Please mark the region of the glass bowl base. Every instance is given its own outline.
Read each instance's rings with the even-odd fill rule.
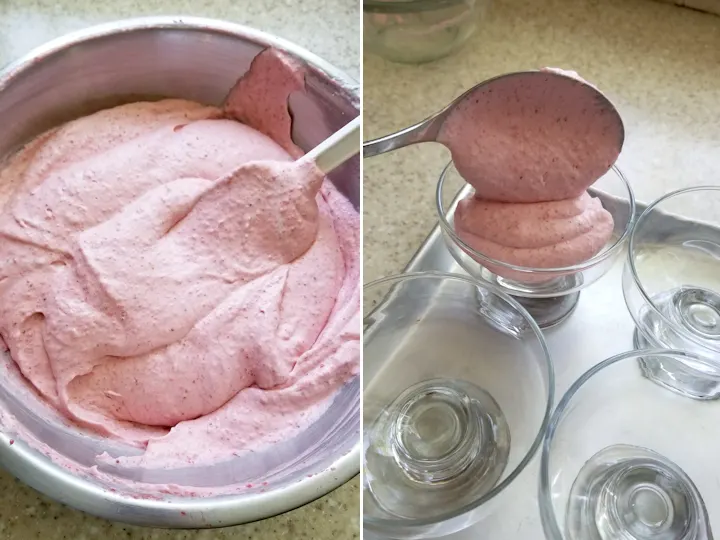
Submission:
[[[645,448],[627,445],[613,445],[602,450],[593,456],[582,468],[572,487],[568,501],[566,520],[566,532],[568,540],[600,540],[613,538],[631,540],[712,540],[708,518],[704,503],[692,480],[675,464],[663,456]]]
[[[548,329],[561,324],[571,316],[578,304],[580,292],[576,292],[567,295],[548,298],[533,298],[510,295],[525,308],[541,329]],[[480,304],[480,309],[497,327],[507,331],[511,331],[517,335],[529,329],[527,324],[518,313],[508,311],[506,302],[501,304],[496,295],[489,295],[478,289],[478,300]]]
[[[415,385],[407,389],[384,410],[366,435],[365,466],[365,480],[376,505],[392,516],[408,519],[428,517],[454,510],[490,491],[500,479],[507,465],[510,451],[510,429],[501,409],[493,397],[486,391],[466,381],[447,379],[432,379]]]
[[[658,358],[650,356],[638,357],[638,363],[643,376],[661,386],[686,397],[701,400],[714,400],[720,398],[720,367],[712,369],[706,364],[694,365],[690,363],[668,358]],[[661,348],[663,347],[649,342],[636,326],[633,336],[634,348],[640,350],[651,348]]]

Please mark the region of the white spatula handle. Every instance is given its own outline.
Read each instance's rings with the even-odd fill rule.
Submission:
[[[361,145],[360,128],[361,117],[357,117],[306,154],[304,158],[314,160],[318,168],[327,174],[346,161],[355,155],[359,153]]]

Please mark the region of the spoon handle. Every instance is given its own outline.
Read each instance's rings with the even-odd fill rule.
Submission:
[[[372,157],[407,146],[418,143],[435,141],[439,127],[439,123],[435,121],[438,117],[437,115],[426,119],[419,123],[392,134],[363,143],[363,157],[366,158]]]
[[[357,117],[339,130],[330,136],[306,154],[303,159],[312,159],[320,170],[327,174],[346,161],[358,153],[360,149],[360,117]]]

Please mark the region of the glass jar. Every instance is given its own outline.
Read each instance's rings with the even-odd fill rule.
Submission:
[[[422,63],[432,61],[448,55],[460,48],[476,30],[484,8],[490,0],[363,0],[364,20],[364,45],[367,50],[392,61],[404,63]]]

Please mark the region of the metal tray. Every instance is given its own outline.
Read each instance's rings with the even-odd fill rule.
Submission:
[[[567,320],[556,326],[543,331],[553,360],[555,371],[555,405],[574,382],[591,367],[612,356],[635,348],[633,338],[635,324],[625,303],[622,288],[622,275],[628,252],[625,247],[624,256],[618,257],[609,271],[596,282],[581,291],[577,307]],[[508,488],[497,496],[495,512],[469,528],[445,537],[454,540],[544,540],[537,497],[540,454],[539,449],[531,463]],[[404,272],[420,272],[435,271],[467,275],[446,248],[439,223],[433,229],[405,268]],[[706,223],[699,223],[684,217],[657,212],[647,229],[652,231],[654,242],[663,243],[692,229],[694,236],[717,238],[720,233],[717,227]],[[607,208],[612,206],[615,212],[629,211],[629,203],[602,191],[591,190],[593,196],[599,197]],[[637,203],[636,217],[646,209],[646,205]],[[462,190],[457,197],[463,197],[466,193]]]

